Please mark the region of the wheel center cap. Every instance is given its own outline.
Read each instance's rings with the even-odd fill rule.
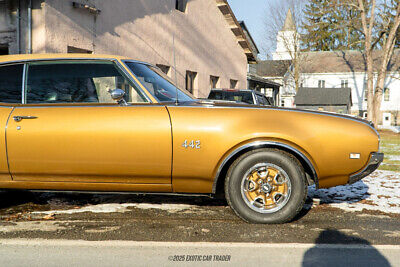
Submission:
[[[268,183],[264,183],[261,187],[262,191],[265,193],[270,193],[272,189],[272,188]]]

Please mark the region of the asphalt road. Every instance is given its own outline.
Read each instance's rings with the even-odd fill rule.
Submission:
[[[400,266],[400,246],[339,245],[303,244],[262,244],[240,243],[193,243],[159,242],[106,241],[34,240],[0,240],[0,266],[7,266],[150,266],[247,266],[251,265],[264,266],[376,266],[384,267],[389,266]]]
[[[330,244],[394,245],[400,245],[400,216],[396,214],[385,214],[377,212],[348,212],[323,205],[312,207],[309,203],[296,220],[290,223],[278,225],[261,225],[245,223],[234,214],[225,202],[206,198],[190,197],[175,197],[116,195],[38,194],[5,193],[0,195],[0,239],[30,238],[53,239],[88,240],[100,241],[105,240],[150,241],[175,242],[223,242]],[[68,214],[61,214],[53,213],[54,210],[77,210],[83,206],[91,207],[92,211],[96,208],[123,207],[119,212],[108,212],[106,208],[100,212],[85,212]],[[37,213],[42,211],[50,211],[47,213]]]

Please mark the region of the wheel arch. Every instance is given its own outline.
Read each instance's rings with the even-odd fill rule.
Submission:
[[[241,146],[234,150],[230,153],[225,158],[219,166],[215,176],[212,189],[212,193],[216,194],[220,192],[223,192],[223,188],[226,175],[229,168],[234,161],[243,154],[256,149],[263,148],[275,148],[286,152],[294,156],[301,164],[306,174],[307,180],[309,185],[315,184],[317,189],[319,187],[318,182],[318,176],[315,168],[310,159],[302,152],[298,149],[294,147],[284,143],[275,141],[255,141]]]

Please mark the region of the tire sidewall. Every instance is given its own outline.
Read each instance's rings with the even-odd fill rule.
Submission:
[[[305,179],[303,171],[297,163],[290,157],[282,152],[271,150],[261,150],[239,159],[230,170],[228,174],[228,178],[226,186],[226,193],[228,196],[232,207],[237,214],[248,222],[259,223],[280,223],[290,221],[300,210],[300,205],[303,206],[306,192]],[[260,213],[250,208],[245,202],[242,196],[241,190],[241,186],[244,176],[249,169],[259,163],[270,163],[278,166],[286,172],[290,180],[291,186],[291,193],[288,202],[279,210],[272,213]]]

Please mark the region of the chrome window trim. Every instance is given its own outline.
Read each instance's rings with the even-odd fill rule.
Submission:
[[[128,67],[125,64],[123,65],[117,60],[114,61],[118,67],[128,78],[137,88],[144,97],[148,102],[146,103],[155,103],[147,96],[146,92],[144,92],[139,84],[133,79],[132,75],[127,72],[125,68]],[[136,79],[138,78],[136,77],[135,77]]]
[[[159,67],[150,63],[141,61],[125,59],[120,61],[125,65],[125,67],[129,69],[129,67],[125,64],[128,63],[137,63],[142,64],[156,68],[160,68]],[[149,91],[146,86],[142,84],[143,88],[146,88],[146,89],[150,95],[152,95],[158,102],[156,103],[166,103],[168,102],[166,101],[164,102],[162,102],[153,94]],[[170,83],[177,88],[178,88],[178,90],[185,94],[181,89],[177,87],[177,85],[168,81]],[[138,77],[131,71],[132,73],[138,81],[139,81]],[[198,98],[193,98],[193,101],[190,102],[195,102],[197,99]],[[167,101],[173,103],[171,102],[176,103],[175,101]]]
[[[312,171],[313,175],[312,179],[316,182],[315,183],[318,188],[318,176],[313,165],[309,159],[301,152],[299,150],[288,145],[283,143],[270,141],[257,141],[255,142],[249,143],[242,146],[236,149],[229,154],[223,161],[218,168],[216,175],[215,175],[213,184],[212,189],[212,193],[215,194],[219,176],[226,163],[234,156],[238,153],[246,149],[251,148],[253,149],[265,146],[272,146],[285,148],[295,153],[299,156],[305,161]]]
[[[125,68],[129,69],[129,65],[128,67],[126,63],[137,63],[142,64],[153,67],[158,67],[154,65],[149,63],[140,61],[132,60],[121,60],[125,67]],[[160,103],[159,99],[152,93],[149,91],[145,85],[141,83],[141,87],[145,88],[150,95]],[[140,81],[136,75],[131,69],[130,71],[132,74],[136,79],[136,80]]]
[[[23,93],[24,88],[24,84],[25,70],[26,64],[24,63],[22,63],[23,65],[23,71],[21,79],[22,79],[21,92],[21,102],[19,103],[15,103],[1,102],[0,100],[0,105],[13,106],[22,104],[24,100],[24,91]],[[0,63],[0,67],[4,67],[12,65],[16,65],[13,63]],[[18,62],[17,62],[15,63],[18,64],[22,64]]]
[[[27,71],[30,63],[51,61],[95,61],[99,60],[104,61],[108,61],[114,63],[118,70],[122,71],[129,81],[133,83],[137,88],[146,101],[148,101],[144,103],[154,103],[141,88],[135,81],[132,76],[126,70],[119,60],[115,58],[52,58],[48,59],[31,59],[11,61],[4,62],[0,62],[0,65],[14,63],[14,64],[23,63],[24,65],[24,69],[23,76],[25,75],[22,92],[23,96],[22,100],[22,104],[26,104],[26,93]]]
[[[21,91],[22,89],[21,102],[22,104],[26,104],[26,82],[27,72],[28,64],[26,63],[24,63],[23,69],[22,82],[22,86]]]
[[[259,104],[258,101],[256,94],[253,92],[252,93],[253,99],[253,103],[254,105],[258,105]]]
[[[122,59],[124,60],[120,60],[125,64],[127,63],[125,62],[132,63],[137,63],[147,65],[152,67],[159,68],[155,65],[147,62],[142,61],[127,59]]]

